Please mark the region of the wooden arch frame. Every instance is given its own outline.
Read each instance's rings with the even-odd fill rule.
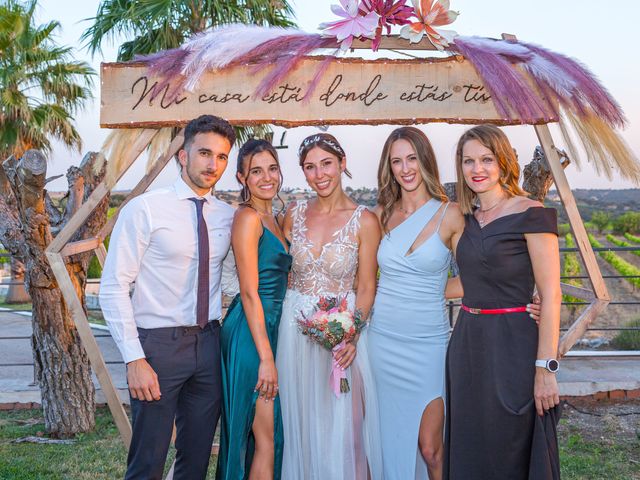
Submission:
[[[46,254],[72,316],[124,443],[128,448],[131,438],[131,425],[92,332],[85,312],[74,288],[65,265],[65,258],[83,252],[94,251],[102,265],[107,255],[103,242],[112,230],[120,210],[128,201],[145,191],[181,147],[183,142],[183,130],[175,137],[165,152],[155,163],[153,167],[138,183],[114,215],[94,238],[69,243],[72,237],[99,203],[109,192],[155,137],[160,126],[185,124],[185,121],[159,122],[153,116],[143,123],[147,126],[128,148],[119,162],[123,167],[115,178],[105,179],[98,186],[46,249]],[[546,156],[557,190],[564,206],[592,287],[591,289],[577,287],[562,283],[563,293],[591,302],[560,340],[559,354],[564,355],[584,333],[592,321],[603,311],[610,301],[609,295],[562,165],[549,128],[543,119],[533,127]],[[417,118],[413,116],[379,120],[364,118],[343,122],[334,119],[328,123],[373,124],[381,123],[394,124],[410,124],[434,121],[446,121],[452,123],[479,123],[488,119],[474,118]],[[419,44],[411,45],[396,37],[384,37],[380,49],[433,50],[431,44],[424,40]],[[264,119],[254,123],[325,125],[328,120],[319,118],[313,121],[289,122],[285,119],[275,122]],[[101,121],[101,125],[123,128],[140,126],[130,123]],[[136,67],[120,64],[105,64],[103,68],[103,80],[110,67],[122,70]],[[487,121],[502,125],[523,123],[517,121],[495,118]],[[248,124],[248,120],[231,120],[236,124]],[[369,48],[368,43],[358,44],[358,48]],[[104,89],[103,84],[103,113],[105,112]],[[502,38],[516,38],[505,34]],[[384,63],[393,64],[393,59]],[[367,65],[366,60],[359,65]]]

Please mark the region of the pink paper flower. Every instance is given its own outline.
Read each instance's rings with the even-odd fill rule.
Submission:
[[[459,13],[449,9],[450,4],[449,0],[412,0],[419,21],[404,26],[400,32],[400,36],[407,39],[412,43],[419,43],[426,33],[428,39],[438,50],[442,50],[449,45],[455,35],[455,32],[446,30],[437,30],[433,27],[451,24],[457,17]]]
[[[365,15],[371,12],[376,12],[379,16],[378,26],[375,31],[375,37],[372,46],[373,51],[377,51],[380,44],[383,29],[386,28],[387,35],[390,33],[392,24],[402,26],[410,23],[410,18],[414,16],[414,8],[405,4],[407,0],[362,0],[360,11],[361,15]]]
[[[375,33],[378,23],[379,15],[375,12],[370,12],[365,15],[360,14],[360,0],[340,0],[341,5],[332,5],[331,8],[334,14],[344,19],[331,22],[323,23],[319,26],[325,36],[334,36],[340,44],[341,50],[345,51],[350,48],[354,38],[363,37],[373,39],[375,38]]]

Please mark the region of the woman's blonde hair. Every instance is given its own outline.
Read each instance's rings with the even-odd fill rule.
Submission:
[[[385,143],[382,151],[378,169],[378,204],[382,207],[381,221],[384,231],[388,232],[387,225],[395,204],[401,197],[401,187],[395,179],[391,169],[390,154],[394,142],[401,139],[409,141],[419,160],[419,171],[430,196],[441,201],[447,201],[447,196],[439,178],[439,172],[434,151],[425,133],[414,127],[401,127],[396,129],[390,134]]]
[[[461,210],[464,214],[471,214],[477,202],[477,196],[466,183],[462,169],[463,155],[463,150],[465,143],[471,140],[476,140],[492,152],[495,157],[500,169],[500,184],[506,194],[510,197],[518,195],[526,195],[525,191],[520,188],[519,181],[520,169],[515,151],[504,132],[496,126],[488,124],[482,124],[474,127],[466,131],[460,138],[457,145],[456,154],[457,197]]]

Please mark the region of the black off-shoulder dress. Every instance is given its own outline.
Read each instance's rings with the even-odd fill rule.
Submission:
[[[558,412],[551,412],[549,421],[537,418],[533,396],[533,391],[538,338],[538,328],[527,312],[492,315],[477,315],[461,310],[449,344],[447,356],[447,394],[444,477],[453,480],[485,480],[552,479],[559,478],[559,464],[555,428]],[[473,215],[466,215],[464,232],[457,247],[457,260],[464,289],[463,303],[468,307],[490,309],[524,306],[531,301],[534,288],[534,276],[525,238],[526,233],[557,233],[557,215],[554,209],[534,207],[522,212],[501,217],[481,228]],[[550,430],[541,436],[539,431],[544,425]]]

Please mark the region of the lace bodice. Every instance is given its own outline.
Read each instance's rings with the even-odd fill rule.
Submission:
[[[334,233],[334,239],[322,246],[319,256],[315,256],[313,252],[313,245],[307,238],[306,216],[307,200],[302,200],[292,207],[292,238],[290,253],[293,257],[291,276],[291,288],[303,294],[316,296],[321,295],[333,296],[342,295],[352,291],[358,264],[358,241],[357,236],[360,226],[360,217],[365,207],[358,206],[346,224]]]

